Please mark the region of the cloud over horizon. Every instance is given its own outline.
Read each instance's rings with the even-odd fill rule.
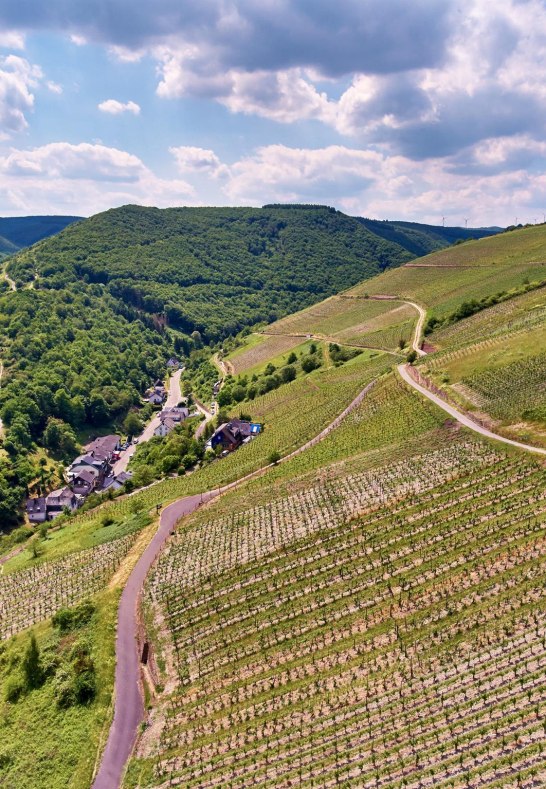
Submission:
[[[64,127],[72,125],[71,146],[105,143],[105,148],[134,153],[150,174],[168,171],[168,156],[195,190],[191,199],[208,203],[226,200],[316,199],[379,216],[442,213],[441,203],[459,206],[466,216],[472,212],[474,199],[482,217],[499,212],[498,222],[510,222],[514,213],[541,211],[545,173],[546,87],[546,9],[543,0],[475,0],[341,0],[333,6],[329,0],[166,0],[147,5],[121,0],[90,0],[85,4],[5,0],[0,11],[0,142],[16,151],[0,150],[4,162],[32,147],[34,128],[51,95],[57,112],[68,94],[80,106],[82,117],[91,119],[76,67],[73,78],[52,56],[48,64],[27,51],[35,35],[64,37],[75,65],[85,56],[101,64],[110,95],[131,96],[130,100],[96,97],[93,106],[103,120],[87,120],[88,133],[64,111]],[[133,131],[121,127],[121,117],[132,116]],[[48,147],[38,135],[34,147],[43,151]],[[75,180],[60,167],[58,177]],[[25,166],[38,167],[36,155]],[[171,179],[154,175],[158,183]],[[222,134],[225,125],[233,136]]]

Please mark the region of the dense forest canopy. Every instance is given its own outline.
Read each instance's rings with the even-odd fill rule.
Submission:
[[[382,238],[386,240],[400,245],[416,257],[420,257],[447,247],[453,244],[472,239],[477,239],[498,233],[501,228],[471,228],[435,226],[401,221],[375,220],[364,218],[357,218],[365,227]]]
[[[112,296],[149,314],[165,314],[168,325],[188,334],[197,330],[208,340],[216,340],[260,321],[269,321],[320,300],[380,271],[402,264],[412,257],[405,249],[370,232],[356,220],[327,207],[300,208],[185,208],[161,209],[127,206],[97,215],[18,255],[8,263],[10,276],[21,285],[38,277],[42,287],[58,289],[73,281],[104,284]]]

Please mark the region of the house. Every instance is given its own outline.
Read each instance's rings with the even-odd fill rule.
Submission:
[[[233,429],[239,430],[243,438],[248,438],[251,434],[251,423],[245,420],[236,419],[232,419],[229,424],[231,425]]]
[[[239,447],[247,437],[251,436],[250,423],[245,420],[234,419],[227,423],[220,425],[211,438],[210,442],[213,449],[218,446],[222,446],[224,450],[233,451]]]
[[[117,435],[106,435],[95,439],[85,446],[86,453],[105,457],[110,462],[114,454],[120,450],[120,437]]]
[[[179,423],[183,421],[189,417],[189,409],[185,407],[170,407],[162,410],[159,415],[162,420],[167,418],[171,419],[175,422]]]
[[[90,453],[80,456],[74,460],[68,470],[68,477],[72,480],[84,470],[89,471],[96,477],[96,482],[97,486],[101,484],[106,476],[109,469],[109,462],[102,452],[93,449]]]
[[[62,513],[67,508],[71,513],[80,505],[81,500],[68,486],[49,493],[46,499],[47,520],[51,520]]]
[[[179,366],[179,360],[175,357],[171,357],[167,362],[167,367],[174,369],[177,369]]]
[[[36,497],[34,498],[28,498],[26,502],[26,509],[29,520],[32,523],[41,523],[45,522],[47,518],[46,503],[45,497]]]
[[[169,417],[165,417],[167,418],[161,419],[160,424],[155,428],[154,432],[154,436],[164,437],[174,429],[179,423]]]
[[[132,472],[122,472],[115,477],[112,483],[111,487],[115,490],[117,490],[124,486],[126,482],[132,478]]]
[[[74,493],[83,496],[88,496],[95,488],[97,484],[97,476],[89,469],[83,469],[81,470],[73,477],[70,485]]]
[[[162,405],[165,399],[165,393],[160,393],[154,390],[148,397],[148,401],[153,405]]]

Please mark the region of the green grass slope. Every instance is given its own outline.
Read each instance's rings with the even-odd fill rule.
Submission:
[[[385,273],[348,291],[347,295],[360,297],[387,294],[415,300],[428,309],[430,314],[443,317],[459,307],[464,301],[486,298],[503,291],[522,286],[529,282],[538,282],[546,279],[546,226],[533,226],[527,228],[482,239],[451,247],[411,262],[398,270]]]

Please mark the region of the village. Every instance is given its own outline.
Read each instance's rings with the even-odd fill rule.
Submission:
[[[197,416],[198,412],[190,413],[189,407],[180,403],[179,375],[176,379],[176,390],[173,394],[176,405],[166,405],[168,393],[163,380],[157,379],[145,394],[145,401],[156,407],[162,407],[145,429],[140,437],[130,437],[123,443],[120,435],[112,434],[97,437],[84,445],[83,452],[64,470],[65,485],[42,496],[30,496],[26,502],[26,513],[30,523],[38,524],[50,521],[62,514],[69,514],[80,508],[91,493],[100,494],[127,488],[133,474],[127,467],[137,444],[153,437],[165,437],[190,416]],[[224,457],[250,441],[261,432],[262,425],[239,419],[220,424],[205,444],[204,449],[213,451],[219,457]],[[175,370],[181,372],[180,363],[174,356],[167,361],[167,367],[171,372]]]

